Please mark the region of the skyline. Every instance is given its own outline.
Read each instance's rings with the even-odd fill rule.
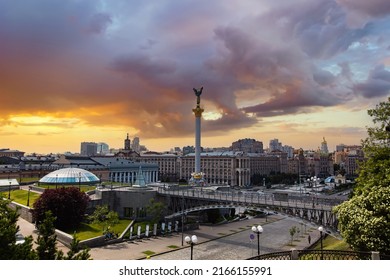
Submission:
[[[195,120],[192,111],[197,102],[191,88],[203,86],[202,103],[204,110],[202,125],[202,147],[230,146],[237,139],[250,138],[262,141],[266,148],[270,139],[276,138],[284,144],[296,148],[317,149],[325,136],[330,151],[338,144],[355,145],[367,136],[366,127],[373,124],[366,111],[390,96],[390,7],[386,0],[365,1],[361,0],[296,0],[291,3],[269,1],[230,1],[228,6],[224,1],[167,1],[161,3],[140,3],[136,1],[26,1],[20,6],[14,1],[0,1],[0,148],[18,149],[27,152],[47,153],[80,152],[80,142],[104,142],[115,148],[121,148],[126,134],[140,137],[141,144],[154,151],[164,151],[176,146],[194,145]]]

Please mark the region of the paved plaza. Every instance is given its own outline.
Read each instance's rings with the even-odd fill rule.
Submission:
[[[260,248],[261,254],[273,252],[291,250],[292,248],[303,249],[309,245],[308,240],[309,233],[312,243],[319,238],[319,233],[316,225],[307,223],[303,224],[300,220],[279,215],[273,215],[268,217],[267,221],[263,218],[256,218],[229,223],[216,226],[211,226],[201,225],[199,229],[191,231],[184,232],[184,236],[189,235],[196,235],[198,238],[198,244],[194,246],[193,258],[200,260],[240,260],[249,258],[257,254],[257,236],[252,233],[251,228],[254,225],[262,225],[264,231],[260,236]],[[163,260],[185,260],[190,258],[190,247],[186,243],[182,246],[182,233],[174,233],[170,236],[144,239],[137,241],[127,241],[90,249],[91,259],[100,260],[126,260],[145,259],[148,251],[153,253],[150,259]],[[33,224],[29,223],[23,219],[19,219],[18,224],[23,235],[32,235],[36,239],[36,232]],[[300,229],[300,233],[295,237],[292,245],[290,245],[291,237],[288,231],[293,225]],[[58,243],[58,247],[65,252],[68,250],[63,244]]]

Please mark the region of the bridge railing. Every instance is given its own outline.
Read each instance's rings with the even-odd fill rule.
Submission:
[[[300,197],[296,196],[289,197],[289,196],[280,197],[269,194],[262,194],[254,192],[252,193],[244,193],[237,191],[233,191],[221,192],[217,191],[211,192],[200,189],[175,189],[171,190],[159,187],[157,192],[163,195],[169,195],[188,198],[194,198],[208,200],[212,200],[220,202],[232,202],[250,204],[260,204],[265,205],[295,207],[293,206],[304,208],[313,208],[325,210],[329,210],[334,206],[340,204],[341,201],[337,200],[311,197],[303,196]]]
[[[330,250],[294,250],[288,251],[276,252],[255,256],[248,259],[249,260],[372,260],[389,259],[390,256],[384,255],[379,254],[379,252],[360,252],[352,251]]]

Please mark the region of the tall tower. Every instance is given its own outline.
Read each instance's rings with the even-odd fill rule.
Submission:
[[[127,137],[124,141],[124,150],[130,150],[131,148],[130,144],[131,144],[129,137],[129,135],[127,132]]]
[[[194,92],[197,97],[197,106],[193,110],[195,117],[195,171],[196,172],[192,173],[192,177],[190,180],[191,184],[198,185],[203,185],[204,181],[203,180],[203,174],[201,171],[200,161],[201,143],[201,117],[204,110],[200,106],[200,97],[202,93],[203,87],[199,88],[201,89],[197,89],[193,88]]]

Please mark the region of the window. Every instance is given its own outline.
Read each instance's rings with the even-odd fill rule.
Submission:
[[[129,217],[129,218],[133,216],[134,215],[134,211],[133,208],[129,207],[124,207],[124,217]]]
[[[144,208],[136,208],[136,216],[140,218],[145,217],[146,217],[146,209]]]

